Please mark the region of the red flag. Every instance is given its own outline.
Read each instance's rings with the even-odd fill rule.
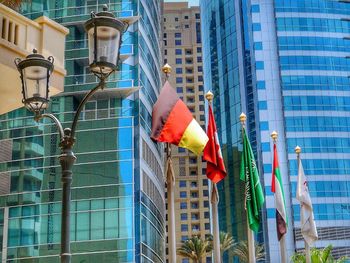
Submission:
[[[223,179],[226,175],[226,171],[219,142],[218,137],[216,125],[214,117],[211,106],[209,104],[209,111],[208,122],[207,133],[209,140],[204,150],[203,158],[207,161],[207,165],[206,174],[207,176],[212,182],[217,183]]]

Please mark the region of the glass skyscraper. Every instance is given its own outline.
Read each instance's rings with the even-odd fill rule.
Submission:
[[[105,90],[100,92],[87,103],[80,117],[74,151],[77,157],[73,172],[71,236],[72,262],[86,263],[91,262],[165,262],[165,212],[162,149],[151,141],[149,137],[151,125],[151,111],[161,85],[160,70],[161,53],[159,44],[161,11],[160,0],[149,1],[99,0],[67,0],[63,1],[49,0],[45,1],[33,0],[22,6],[22,13],[30,19],[45,15],[70,29],[70,33],[66,40],[65,67],[67,71],[64,92],[53,98],[50,109],[63,123],[64,127],[69,127],[74,111],[86,92],[97,84],[97,79],[89,71],[87,38],[82,24],[90,17],[90,11],[100,11],[105,3],[114,14],[129,24],[128,30],[124,33],[121,51],[122,62],[118,71],[109,77]],[[2,262],[59,262],[60,242],[61,185],[60,178],[61,171],[57,158],[60,152],[58,147],[59,139],[55,126],[49,121],[34,122],[32,114],[23,109],[19,109],[0,116],[0,222],[1,226],[0,235]]]
[[[349,204],[350,188],[349,133],[350,113],[350,84],[349,77],[350,61],[346,58],[350,50],[347,38],[350,33],[350,23],[344,20],[350,13],[350,5],[340,1],[320,0],[265,0],[235,1],[201,0],[205,89],[213,89],[216,96],[214,99],[215,113],[229,176],[220,186],[222,195],[220,201],[220,227],[240,239],[245,236],[244,219],[242,184],[238,180],[239,154],[241,147],[238,117],[241,111],[246,111],[248,118],[247,125],[260,170],[261,181],[265,187],[266,203],[262,213],[264,218],[258,240],[264,240],[268,262],[280,258],[276,231],[274,198],[271,192],[272,154],[272,141],[269,134],[275,129],[279,134],[277,145],[287,204],[287,213],[290,219],[286,241],[289,256],[296,250],[303,250],[304,244],[300,231],[300,208],[296,198],[297,163],[294,149],[298,144],[302,149],[301,157],[309,185],[319,237],[315,247],[323,247],[329,244],[334,246],[334,256],[350,255],[350,213]]]

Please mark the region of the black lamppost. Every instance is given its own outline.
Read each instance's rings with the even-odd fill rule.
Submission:
[[[80,103],[74,117],[71,128],[63,128],[59,120],[52,114],[42,112],[48,107],[49,99],[49,82],[54,66],[54,60],[52,56],[46,59],[34,49],[33,54],[29,55],[23,60],[16,58],[15,63],[20,73],[20,77],[22,82],[23,103],[27,109],[33,112],[35,120],[38,121],[43,118],[50,118],[56,125],[59,130],[61,154],[59,158],[62,169],[62,200],[61,235],[61,263],[71,263],[70,238],[70,214],[72,171],[72,167],[76,159],[72,150],[75,140],[76,126],[81,112],[85,104],[94,93],[105,86],[105,81],[117,68],[122,35],[125,31],[127,27],[124,23],[116,18],[112,13],[108,11],[108,7],[105,5],[102,12],[96,13],[92,12],[89,20],[85,22],[85,29],[88,35],[89,51],[89,60],[91,72],[99,78],[99,84],[88,92]]]

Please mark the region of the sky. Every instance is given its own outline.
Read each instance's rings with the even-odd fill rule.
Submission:
[[[165,2],[189,2],[189,5],[192,6],[199,6],[199,0],[165,0]]]

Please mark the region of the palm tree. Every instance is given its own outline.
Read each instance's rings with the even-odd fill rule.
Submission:
[[[22,3],[30,1],[31,0],[0,0],[0,3],[5,5],[11,8],[12,9],[17,10],[17,12],[20,8]]]
[[[191,238],[185,241],[182,241],[182,243],[181,247],[177,249],[177,254],[183,257],[191,259],[194,263],[202,263],[202,258],[207,255],[211,253],[212,249],[212,247],[211,243],[208,239],[202,240],[200,237],[196,236],[192,236]]]
[[[241,263],[248,263],[249,261],[249,253],[248,242],[246,241],[242,241],[233,247],[233,255],[238,257]],[[255,244],[255,256],[256,260],[264,260],[265,256],[264,248],[263,245]]]
[[[231,249],[236,245],[236,243],[233,237],[227,233],[221,231],[220,234],[220,249],[221,261],[223,261],[223,256],[225,252]]]
[[[314,263],[342,263],[346,262],[347,258],[346,257],[342,257],[338,259],[334,259],[332,255],[332,251],[333,247],[332,245],[328,245],[328,246],[322,249],[312,248],[311,251],[311,262]],[[306,261],[305,254],[301,253],[296,253],[291,257],[291,261],[294,263],[305,263]]]

